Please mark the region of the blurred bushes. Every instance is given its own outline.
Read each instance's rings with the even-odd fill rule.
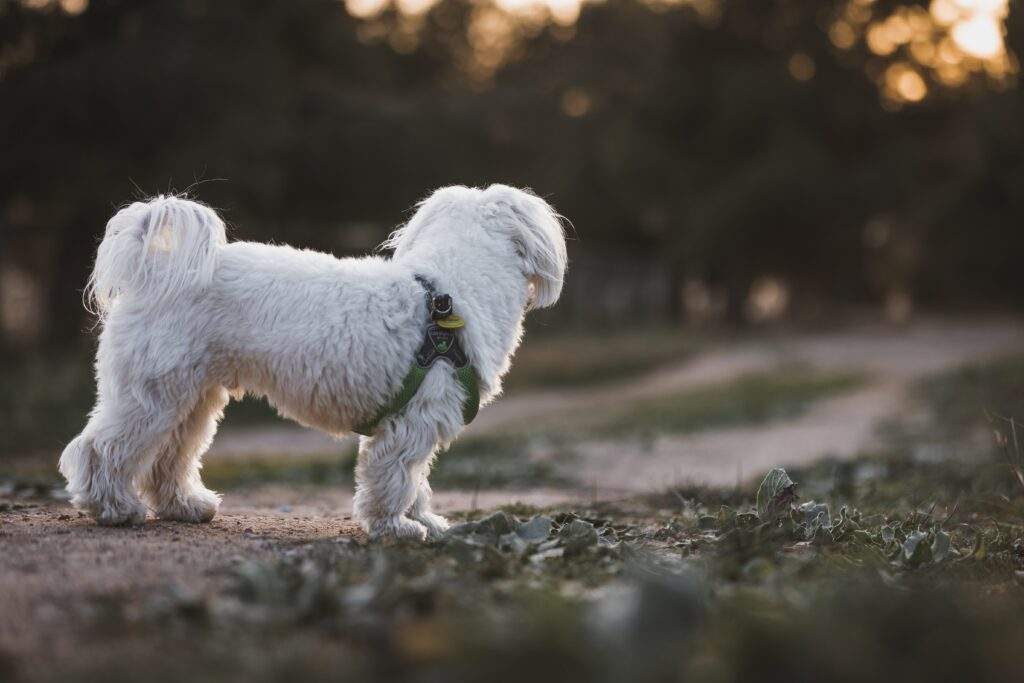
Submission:
[[[0,465],[8,455],[40,451],[52,457],[53,464],[68,440],[81,430],[93,403],[94,391],[90,362],[83,354],[72,358],[38,355],[22,358],[19,362],[5,361],[0,364]]]

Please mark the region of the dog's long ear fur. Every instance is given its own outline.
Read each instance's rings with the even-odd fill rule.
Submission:
[[[507,207],[514,232],[512,239],[524,261],[526,272],[535,289],[531,308],[542,308],[554,305],[560,297],[568,264],[564,231],[561,216],[545,201],[531,192],[503,185],[492,185],[484,193],[484,202],[492,202],[502,208]]]

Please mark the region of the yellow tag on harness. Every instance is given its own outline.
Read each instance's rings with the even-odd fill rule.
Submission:
[[[438,326],[447,329],[456,329],[464,327],[465,323],[463,319],[460,316],[452,314],[445,318],[435,321]]]

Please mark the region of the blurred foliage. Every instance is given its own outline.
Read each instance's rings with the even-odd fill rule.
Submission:
[[[918,384],[916,391],[918,398],[926,404],[933,418],[931,424],[941,438],[953,438],[983,429],[989,432],[990,422],[988,416],[1000,416],[1020,420],[1024,414],[1024,355],[1012,355],[984,363],[975,363],[928,378]]]
[[[675,362],[682,362],[702,348],[708,342],[692,331],[676,328],[642,328],[629,327],[578,333],[547,334],[541,338],[533,337],[516,352],[513,371],[504,380],[505,395],[515,395],[522,389],[569,387],[582,387],[639,376]]]
[[[209,458],[203,467],[203,481],[215,490],[221,490],[272,483],[293,486],[309,485],[314,486],[336,486],[340,484],[349,485],[353,482],[353,475],[356,459],[355,449],[349,449],[341,453],[304,455],[291,453],[275,457],[219,458]]]
[[[1024,480],[1024,449],[1022,445],[1024,431],[1020,431],[1020,419],[1024,412],[1024,394],[1020,391],[1024,378],[1024,355],[1011,354],[984,361],[971,363],[935,374],[918,381],[912,386],[911,397],[919,410],[892,419],[881,425],[881,431],[890,445],[923,461],[951,459],[973,463],[981,461],[1001,462],[1000,467],[1018,470]],[[1013,433],[1015,429],[1019,431],[1015,441]]]
[[[53,461],[70,438],[80,431],[92,406],[94,395],[94,388],[90,363],[82,354],[71,357],[34,354],[14,360],[10,359],[0,362],[0,456],[38,451],[47,451],[53,455]]]
[[[766,275],[781,277],[794,288],[794,306],[821,311],[820,301],[864,302],[903,292],[924,303],[1019,304],[1021,291],[1024,149],[1021,92],[973,78],[957,87],[934,87],[927,100],[892,112],[883,106],[875,76],[887,67],[856,32],[838,48],[834,27],[850,4],[751,0],[723,3],[710,22],[700,3],[648,4],[627,0],[585,5],[575,25],[541,24],[517,37],[516,47],[482,81],[466,66],[482,7],[464,0],[444,0],[419,17],[415,42],[397,42],[350,15],[338,0],[280,2],[109,0],[57,3],[0,2],[0,129],[8,132],[0,162],[0,260],[39,281],[45,319],[41,341],[62,345],[79,335],[85,323],[78,300],[103,223],[117,205],[141,194],[187,189],[223,211],[237,238],[285,241],[344,254],[361,253],[403,220],[414,201],[439,184],[503,181],[533,187],[574,220],[581,241],[571,249],[643,254],[667,265],[677,285],[693,277],[725,289],[734,318],[752,282]],[[1019,52],[1024,23],[1014,7],[1006,20],[1006,45]],[[904,5],[878,0],[873,9],[881,19]],[[404,21],[389,9],[378,22]]]
[[[571,483],[557,465],[573,457],[571,448],[564,443],[514,436],[468,437],[457,442],[438,459],[431,472],[430,484],[439,489],[500,489],[504,488],[567,485]],[[274,456],[226,458],[208,458],[203,468],[203,479],[206,484],[217,490],[273,484],[320,486],[352,485],[357,452],[353,445],[342,453],[284,454]],[[534,457],[539,450],[544,458]],[[0,481],[5,471],[0,467]]]
[[[52,455],[54,463],[58,454],[71,438],[81,430],[94,403],[95,387],[91,360],[87,355],[87,350],[71,343],[70,349],[49,354],[38,351],[0,361],[0,454],[21,455],[36,452]],[[262,399],[247,397],[240,402],[233,400],[226,410],[226,419],[236,425],[268,422],[278,419],[274,410]]]

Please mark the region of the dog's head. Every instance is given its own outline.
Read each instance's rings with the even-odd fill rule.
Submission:
[[[550,307],[557,302],[562,291],[567,263],[566,243],[561,217],[547,202],[529,191],[496,184],[484,189],[453,186],[440,189],[420,203],[414,216],[406,225],[394,232],[382,246],[394,250],[396,258],[435,239],[445,243],[452,237],[474,243],[491,252],[506,253],[517,262],[532,290],[529,308]]]

